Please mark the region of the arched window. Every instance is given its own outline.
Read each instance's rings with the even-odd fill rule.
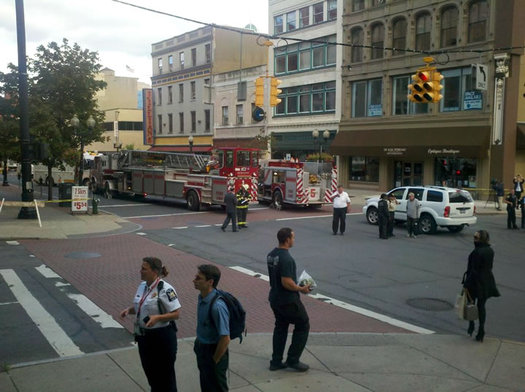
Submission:
[[[416,50],[430,50],[431,26],[431,17],[429,13],[423,13],[418,15],[416,19]]]
[[[407,23],[404,18],[400,18],[395,20],[393,24],[393,48],[395,49],[392,53],[393,56],[405,54],[404,49],[406,49],[406,39]]]
[[[448,7],[443,10],[441,14],[441,47],[448,47],[457,45],[457,37],[458,15],[458,9],[455,7]]]
[[[351,30],[351,41],[352,45],[358,45],[356,46],[352,46],[351,51],[351,63],[358,62],[363,62],[363,48],[362,46],[364,42],[364,34],[362,28],[355,28]]]
[[[371,44],[373,47],[371,55],[371,59],[378,59],[383,58],[384,44],[384,38],[385,32],[384,25],[380,23],[376,23],[378,24],[373,25],[371,31],[372,40]]]
[[[489,10],[488,5],[486,0],[480,0],[472,2],[469,8],[469,17],[468,38],[468,42],[477,42],[482,41],[486,39],[486,35],[488,16]]]

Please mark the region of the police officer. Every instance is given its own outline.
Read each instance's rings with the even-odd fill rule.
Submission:
[[[515,194],[515,190],[511,189],[505,200],[505,202],[507,205],[507,228],[510,229],[518,229],[518,227],[516,223],[516,213],[515,211],[517,207],[518,200]]]
[[[237,199],[237,217],[238,221],[237,223],[239,228],[247,228],[246,221],[247,223],[247,214],[249,202],[252,198],[249,192],[249,188],[248,184],[243,184],[240,188],[236,195]]]
[[[389,215],[387,196],[385,193],[382,193],[380,199],[378,202],[378,215],[379,237],[381,239],[388,239],[388,233],[387,235]]]
[[[135,339],[138,344],[139,353],[142,365],[152,392],[177,391],[175,370],[174,366],[177,352],[177,341],[175,320],[179,318],[181,307],[177,294],[173,287],[161,278],[166,276],[168,272],[160,259],[153,257],[144,257],[140,272],[142,281],[137,290],[132,306],[125,309],[120,313],[120,317],[124,318],[129,314],[136,314],[136,319],[134,325]]]

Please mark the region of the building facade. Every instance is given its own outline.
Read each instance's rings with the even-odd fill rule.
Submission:
[[[502,180],[508,189],[516,171],[524,171],[523,127],[520,123],[519,107],[523,108],[523,52],[525,7],[519,7],[520,1],[507,0],[503,8],[498,0],[349,0],[342,19],[345,44],[342,68],[342,116],[338,134],[332,145],[332,151],[340,155],[340,182],[345,186],[383,190],[402,185],[434,184],[471,188],[480,196],[487,193],[493,180]],[[436,67],[443,76],[442,99],[437,103],[413,103],[408,98],[411,75],[424,65],[424,56],[434,56]]]
[[[163,151],[209,151],[213,147],[214,128],[217,123],[216,116],[221,99],[217,98],[214,83],[214,76],[262,65],[267,63],[266,49],[256,43],[258,37],[249,30],[231,28],[227,30],[209,27],[205,27],[156,43],[152,45],[153,74],[152,78],[153,100],[153,141],[152,150]]]
[[[342,112],[341,107],[342,76],[341,72],[343,49],[337,42],[342,42],[342,22],[343,0],[306,1],[302,0],[269,0],[269,32],[278,38],[274,41],[274,45],[270,61],[270,73],[283,82],[279,87],[282,91],[280,96],[281,102],[274,108],[268,123],[268,131],[271,135],[271,149],[273,158],[283,158],[289,155],[302,160],[310,155],[330,150],[330,145],[338,130]]]

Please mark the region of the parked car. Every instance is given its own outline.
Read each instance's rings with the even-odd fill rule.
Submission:
[[[409,186],[395,188],[386,193],[389,195],[393,194],[399,202],[396,208],[395,215],[396,222],[406,222],[407,218],[407,206],[408,194],[413,192],[415,196],[421,203],[419,226],[420,232],[427,234],[434,233],[438,227],[445,227],[452,232],[460,232],[466,226],[476,224],[475,207],[474,201],[469,192],[461,189],[436,186]],[[379,197],[368,198],[362,212],[366,215],[367,221],[371,224],[377,224],[377,206]]]

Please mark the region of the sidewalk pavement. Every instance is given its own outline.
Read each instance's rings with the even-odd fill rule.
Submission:
[[[329,334],[311,334],[301,360],[311,366],[307,373],[298,373],[287,369],[272,372],[268,370],[271,353],[271,334],[249,334],[240,345],[237,340],[230,343],[229,390],[241,392],[272,391],[284,392],[301,390],[331,392],[430,392],[434,391],[525,392],[525,344],[489,338],[481,344],[466,336],[399,334]],[[149,391],[148,385],[141,367],[137,349],[124,349],[41,363],[23,365],[0,374],[0,390],[4,392],[24,392],[73,391],[78,392]],[[192,339],[179,340],[179,349],[176,364],[179,392],[199,391],[198,372],[192,346]]]
[[[311,334],[302,360],[312,368],[306,373],[298,373],[288,370],[270,372],[268,368],[271,355],[271,334],[249,334],[240,345],[237,341],[230,343],[230,390],[239,392],[308,390],[313,391],[399,392],[426,391],[525,392],[525,344],[487,337],[482,344],[467,336],[407,334],[333,333]],[[123,349],[43,362],[22,364],[0,370],[0,392],[92,391],[149,391],[136,348]],[[19,208],[7,207],[0,214],[0,239],[43,238],[65,238],[126,233],[139,229],[137,225],[110,214],[86,215],[72,215],[68,207],[47,206],[41,210],[43,227],[39,228],[36,220],[17,220]],[[180,339],[177,366],[179,391],[199,391],[198,372],[192,348],[192,339]],[[350,189],[354,207],[363,205],[367,197],[374,196],[373,192]],[[0,199],[19,200],[14,189],[7,191],[3,187],[0,191]],[[499,213],[482,201],[476,202],[479,213]]]

